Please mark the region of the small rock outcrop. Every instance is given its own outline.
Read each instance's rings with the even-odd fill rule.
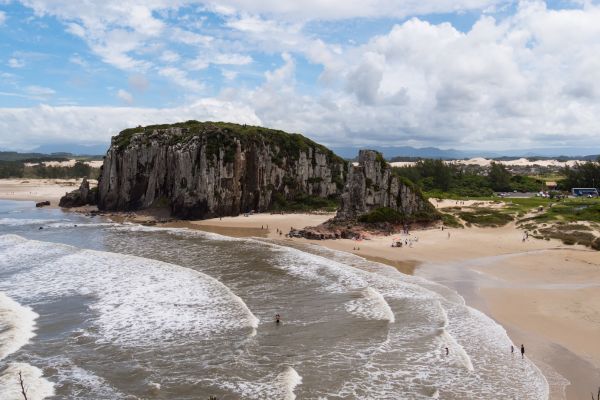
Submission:
[[[350,165],[346,185],[341,198],[341,206],[335,218],[337,220],[343,220],[354,221],[377,208],[388,208],[394,210],[408,221],[421,221],[425,222],[437,219],[438,214],[433,206],[409,180],[394,174],[391,167],[385,160],[381,154],[372,150],[359,150],[358,165]]]
[[[252,211],[261,212],[271,210],[273,206],[307,196],[330,199],[340,198],[344,185],[346,172],[346,162],[324,147],[300,135],[258,127],[226,123],[190,121],[183,123],[142,127],[125,130],[113,138],[105,159],[99,181],[98,209],[109,211],[131,211],[156,207],[168,207],[174,217],[199,219],[236,215]]]
[[[40,208],[42,207],[49,206],[51,205],[50,201],[41,201],[36,203],[36,207]]]
[[[64,208],[68,208],[77,207],[88,205],[95,205],[97,201],[97,188],[90,189],[89,181],[85,178],[83,178],[82,182],[77,190],[67,193],[60,199],[59,206]]]

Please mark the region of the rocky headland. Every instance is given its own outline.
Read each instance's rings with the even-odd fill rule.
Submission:
[[[187,219],[204,219],[256,212],[302,210],[321,208],[337,209],[337,216],[317,230],[330,232],[319,237],[335,237],[346,236],[339,229],[358,224],[366,224],[377,229],[389,229],[390,225],[431,222],[439,218],[437,212],[412,183],[396,175],[380,153],[368,150],[360,151],[357,165],[347,162],[325,147],[301,135],[259,127],[228,123],[190,121],[169,125],[157,125],[126,129],[113,138],[103,163],[97,191],[91,191],[85,182],[78,190],[66,195],[61,201],[61,206],[70,207],[96,203],[99,210],[107,212],[125,212],[160,209],[167,209],[172,217]]]
[[[335,201],[342,193],[346,176],[346,162],[326,148],[300,135],[260,127],[223,123],[189,121],[181,124],[148,126],[124,130],[113,139],[104,161],[98,187],[98,209],[108,211],[131,211],[159,207],[168,207],[173,215],[180,218],[195,219],[237,215],[250,212],[262,212],[284,207],[295,202],[317,202],[321,199]]]
[[[394,174],[393,170],[380,153],[372,150],[360,150],[357,164],[349,164],[346,184],[342,193],[340,207],[334,218],[316,227],[308,227],[298,230],[291,231],[289,235],[315,239],[353,238],[362,236],[366,233],[387,234],[409,226],[420,225],[428,225],[440,219],[440,215],[414,184],[406,179]]]

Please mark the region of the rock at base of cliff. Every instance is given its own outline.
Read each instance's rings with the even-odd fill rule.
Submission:
[[[36,203],[36,207],[40,208],[41,207],[49,206],[51,205],[50,201],[41,201],[43,202],[38,202]]]
[[[90,189],[89,181],[85,178],[84,178],[79,188],[71,192],[67,193],[60,199],[59,206],[65,208],[70,208],[83,206],[88,205],[95,205],[97,202],[97,188]]]

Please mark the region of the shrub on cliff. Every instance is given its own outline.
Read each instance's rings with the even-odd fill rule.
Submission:
[[[406,218],[404,214],[391,208],[387,207],[379,207],[365,214],[358,217],[359,222],[368,223],[385,223],[398,224],[406,222]]]

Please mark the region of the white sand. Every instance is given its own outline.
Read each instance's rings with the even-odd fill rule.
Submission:
[[[77,189],[81,183],[81,179],[0,179],[0,199],[15,200],[29,200],[38,202],[41,201],[50,201],[52,206],[56,206],[61,198],[65,193]],[[93,180],[89,180],[91,187],[96,185],[97,181]]]

